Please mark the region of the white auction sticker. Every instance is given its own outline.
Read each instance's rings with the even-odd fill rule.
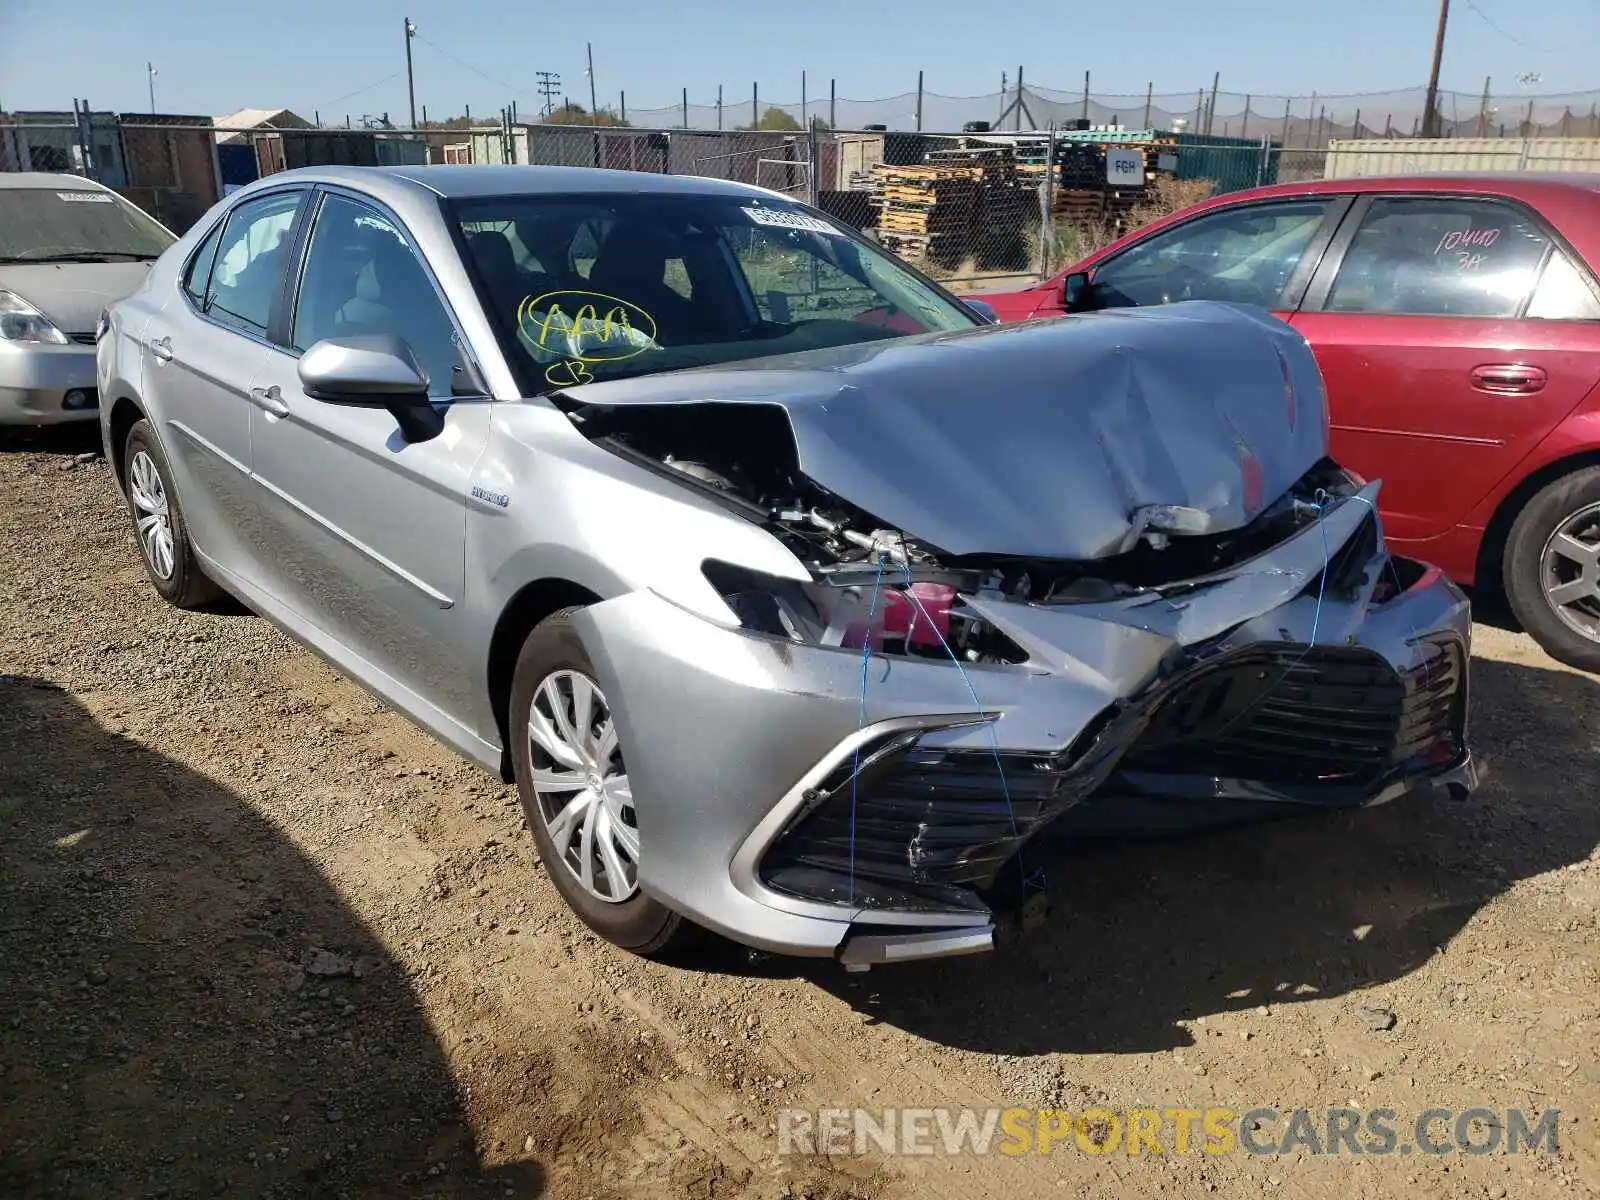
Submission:
[[[772,227],[807,231],[831,235],[840,236],[839,231],[825,221],[799,212],[766,208],[752,207],[743,210],[755,223]]]
[[[111,194],[99,192],[57,192],[58,198],[66,202],[112,203]]]
[[[1143,153],[1137,150],[1117,149],[1108,148],[1106,152],[1106,176],[1108,184],[1115,186],[1139,186],[1145,182],[1145,165]]]

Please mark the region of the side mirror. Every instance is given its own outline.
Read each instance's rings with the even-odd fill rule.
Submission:
[[[1072,272],[1065,277],[1062,287],[1062,307],[1067,312],[1080,312],[1087,309],[1090,291],[1090,278],[1087,272]]]
[[[990,304],[980,299],[968,298],[964,300],[968,308],[972,310],[987,324],[998,324],[997,314]]]
[[[402,399],[415,403],[426,403],[429,383],[426,374],[406,341],[393,335],[369,335],[322,340],[314,344],[301,357],[297,371],[306,395],[325,402],[384,406]]]
[[[427,441],[443,430],[442,418],[429,403],[429,378],[406,340],[392,335],[365,335],[319,340],[302,355],[298,368],[298,376],[307,397],[327,403],[379,407],[391,412],[407,442]]]

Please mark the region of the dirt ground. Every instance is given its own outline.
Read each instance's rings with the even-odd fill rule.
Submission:
[[[0,1195],[33,1197],[364,1196],[881,1200],[1034,1196],[1557,1197],[1600,1189],[1595,1122],[1599,1118],[1600,680],[1559,669],[1520,635],[1478,627],[1473,726],[1485,784],[1469,802],[1419,801],[1151,843],[1050,849],[1048,919],[1027,929],[1009,923],[996,954],[859,974],[712,945],[691,962],[657,966],[609,949],[569,916],[539,868],[510,789],[462,763],[249,613],[181,614],[164,607],[144,581],[123,512],[90,433],[0,434]],[[1404,1121],[1427,1107],[1561,1109],[1558,1153],[1373,1157],[1190,1155],[777,1159],[771,1123],[782,1106],[1056,1105],[1077,1109],[1102,1106],[1393,1107]]]

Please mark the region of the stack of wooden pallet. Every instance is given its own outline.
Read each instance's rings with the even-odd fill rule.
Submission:
[[[873,169],[879,188],[881,210],[878,225],[881,242],[906,258],[957,259],[971,237],[981,176],[971,167],[963,164],[879,165]]]

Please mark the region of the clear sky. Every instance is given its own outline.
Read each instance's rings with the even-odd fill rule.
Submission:
[[[685,86],[693,104],[714,102],[719,82],[730,101],[748,102],[752,80],[760,83],[762,101],[797,102],[804,69],[812,98],[825,97],[831,76],[841,98],[868,99],[912,91],[920,68],[928,92],[968,96],[990,92],[1021,62],[1028,84],[1080,91],[1085,68],[1096,93],[1190,92],[1209,85],[1219,70],[1224,92],[1305,96],[1384,91],[1425,83],[1438,8],[1434,0],[1341,0],[1309,5],[1288,0],[1153,0],[1121,5],[1045,0],[770,3],[747,0],[690,0],[539,3],[534,0],[110,0],[0,0],[0,106],[16,109],[68,109],[76,96],[101,109],[148,110],[146,61],[154,61],[159,111],[217,115],[245,107],[287,107],[330,123],[386,111],[402,125],[407,112],[402,21],[411,16],[420,34],[413,44],[417,101],[434,119],[471,110],[489,118],[514,97],[523,115],[537,109],[536,70],[558,71],[571,98],[588,105],[584,44],[593,43],[599,103],[614,106],[625,89],[629,110],[676,105]],[[1600,0],[1453,0],[1441,86],[1475,94],[1492,75],[1496,92],[1517,93],[1520,73],[1540,72],[1533,93],[1600,89]]]

